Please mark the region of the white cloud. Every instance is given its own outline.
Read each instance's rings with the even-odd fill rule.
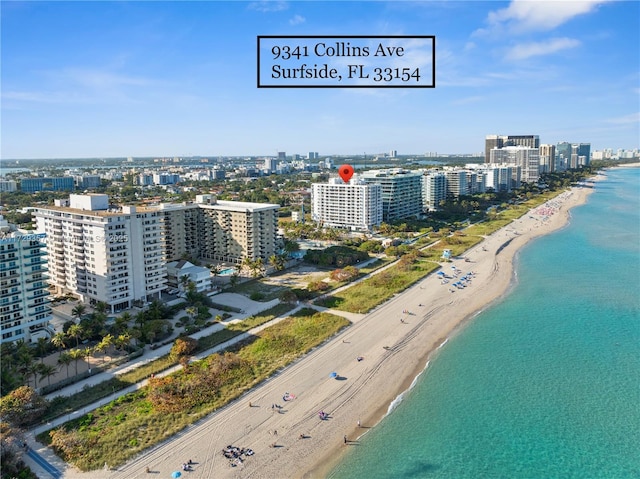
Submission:
[[[563,50],[576,47],[581,44],[578,40],[569,38],[555,38],[544,41],[519,44],[509,49],[506,54],[506,58],[509,60],[521,60],[536,56],[542,56],[551,54]]]
[[[627,124],[636,123],[640,122],[640,112],[627,115],[606,120],[607,123],[618,124]]]
[[[288,9],[288,3],[284,1],[266,0],[261,1],[251,2],[248,6],[249,9],[258,11],[263,12],[274,12],[286,10]]]
[[[306,18],[300,15],[295,14],[294,17],[289,20],[289,23],[292,25],[298,25],[304,23],[306,20]]]
[[[591,12],[610,0],[566,0],[562,1],[552,0],[513,0],[506,8],[490,12],[487,18],[488,28],[476,30],[475,35],[505,32],[513,34],[536,31],[550,31],[578,16]]]

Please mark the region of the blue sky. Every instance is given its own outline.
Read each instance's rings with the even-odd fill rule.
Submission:
[[[568,1],[323,2],[319,1],[214,2],[1,2],[1,107],[1,154],[3,159],[162,156],[275,155],[277,151],[304,154],[376,154],[394,149],[403,154],[482,152],[486,134],[539,134],[542,143],[592,142],[592,149],[640,147],[640,2]],[[328,89],[256,88],[257,35],[436,35],[436,89]]]

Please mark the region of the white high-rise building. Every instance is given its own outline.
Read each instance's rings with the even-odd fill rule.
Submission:
[[[109,207],[107,194],[71,195],[68,201],[59,202],[54,206],[33,209],[38,233],[45,233],[49,256],[50,283],[54,286],[57,294],[72,293],[85,302],[105,302],[113,312],[131,308],[134,301],[149,301],[159,297],[166,284],[166,272],[162,234],[161,215],[157,208],[126,206],[113,209]]]
[[[423,175],[422,180],[422,189],[423,211],[434,211],[438,209],[440,205],[440,202],[446,200],[447,192],[446,177],[443,171],[439,170],[432,170]]]
[[[493,148],[490,152],[490,163],[506,163],[518,165],[521,169],[521,181],[529,183],[538,182],[540,171],[539,148],[530,148],[523,146],[509,146],[502,148]]]
[[[38,337],[51,337],[51,332],[48,327],[51,315],[47,277],[47,264],[44,239],[45,235],[25,234],[11,230],[7,222],[0,217],[0,331],[2,343],[22,340],[28,343],[36,341]]]
[[[311,196],[312,210],[312,219],[324,226],[349,229],[356,231],[369,231],[382,223],[382,187],[378,184],[367,184],[353,178],[348,184],[337,178],[331,178],[328,183],[318,183],[312,184]]]

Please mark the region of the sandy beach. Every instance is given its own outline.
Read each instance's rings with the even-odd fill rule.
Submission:
[[[70,467],[62,468],[65,478],[102,479],[149,477],[167,478],[189,460],[194,462],[190,472],[182,474],[192,479],[231,478],[322,478],[350,447],[356,447],[358,440],[386,414],[393,401],[408,388],[440,346],[474,316],[507,292],[513,280],[513,261],[519,249],[532,239],[558,229],[567,224],[570,208],[583,203],[593,188],[575,186],[493,234],[467,252],[464,257],[442,265],[442,271],[452,277],[456,266],[462,275],[473,272],[470,284],[464,289],[452,289],[453,280],[446,284],[434,273],[366,315],[362,315],[346,330],[224,409],[188,428],[175,437],[114,470],[105,470],[82,473]],[[222,452],[229,445],[254,451],[233,467]],[[319,418],[319,410],[328,413],[326,421]],[[296,397],[287,401],[282,397],[287,393]],[[329,378],[332,372],[338,372],[338,378]]]

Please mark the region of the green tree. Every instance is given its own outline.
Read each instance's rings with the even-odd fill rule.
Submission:
[[[67,335],[72,338],[75,338],[76,342],[76,347],[80,346],[79,345],[80,338],[83,336],[84,332],[84,328],[79,324],[75,324],[71,326],[67,332]]]
[[[51,338],[51,342],[55,347],[59,349],[63,349],[66,348],[67,344],[67,336],[66,334],[62,332],[58,332]]]
[[[84,304],[80,303],[81,304],[78,304],[72,309],[71,314],[76,320],[80,320],[83,315],[84,315],[86,311],[86,307]]]
[[[47,364],[40,364],[39,367],[39,371],[40,379],[47,379],[49,387],[51,384],[50,380],[52,376],[55,376],[58,371],[58,369],[56,366]]]
[[[68,352],[63,352],[59,355],[58,360],[58,364],[66,366],[67,375],[67,379],[69,376],[69,366],[73,360],[72,355]]]
[[[34,388],[27,386],[22,386],[0,398],[0,416],[6,421],[15,426],[23,426],[31,424],[41,417],[48,407],[48,403],[45,399],[38,395]]]

